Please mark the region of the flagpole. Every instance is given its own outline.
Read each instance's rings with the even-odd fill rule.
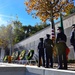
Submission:
[[[63,21],[62,14],[62,13],[60,11],[60,25],[62,28],[64,33]]]

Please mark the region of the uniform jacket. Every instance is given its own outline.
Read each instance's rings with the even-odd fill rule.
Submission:
[[[66,42],[67,40],[67,39],[66,35],[62,32],[60,33],[58,33],[57,36],[56,43],[60,42],[63,41],[61,42]]]

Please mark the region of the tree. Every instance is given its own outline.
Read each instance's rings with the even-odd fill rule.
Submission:
[[[6,26],[2,25],[1,27],[0,25],[0,46],[4,47],[5,48],[9,46],[9,44],[12,44],[13,45],[23,40],[25,35],[24,29],[22,27],[22,23],[19,21],[11,21],[13,22],[9,22],[11,23]],[[13,24],[13,25],[12,26],[12,24]]]
[[[9,46],[10,40],[10,36],[11,30],[10,32],[11,28],[10,30],[11,26],[11,24],[10,24],[6,26],[1,25],[3,26],[0,26],[0,46],[4,47],[5,48]],[[12,35],[13,37],[13,34]]]
[[[66,15],[70,15],[69,14],[75,11],[75,7],[70,4],[67,6],[66,7],[64,11],[66,12]]]
[[[75,5],[73,8],[69,10],[66,16],[71,14],[74,13],[75,13]]]
[[[26,38],[39,31],[47,27],[48,26],[50,25],[45,22],[43,23],[38,23],[40,24],[37,23],[33,26],[30,25],[26,26],[27,25],[22,26],[22,27],[25,32],[25,38]]]
[[[68,12],[66,11],[73,7],[73,5],[72,0],[26,0],[25,3],[26,7],[26,11],[30,14],[30,12],[33,17],[37,17],[38,16],[41,20],[45,22],[47,20],[51,21],[53,31],[54,30],[55,30],[54,21],[55,18],[56,20],[59,16],[60,15],[60,11],[63,12]],[[54,32],[53,34],[55,35],[55,31]],[[69,8],[69,6],[70,6],[70,7]],[[67,8],[68,8],[68,9],[67,10]],[[53,38],[53,37],[52,36],[52,38]]]
[[[19,21],[13,21],[14,27],[13,31],[14,35],[13,44],[15,44],[23,40],[25,35],[24,29],[22,27],[22,23]]]

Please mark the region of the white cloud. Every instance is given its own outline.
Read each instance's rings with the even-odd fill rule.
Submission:
[[[0,26],[3,25],[7,25],[7,21],[5,21],[1,16],[0,19]]]
[[[2,14],[0,14],[0,26],[3,25],[7,25],[8,24],[10,20],[14,19],[15,17]]]
[[[0,18],[1,17],[11,18],[14,19],[16,17],[6,15],[0,14]]]

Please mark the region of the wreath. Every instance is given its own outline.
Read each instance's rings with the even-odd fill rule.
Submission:
[[[13,52],[11,58],[12,56],[12,60],[16,60],[18,58],[19,52]]]
[[[6,56],[8,55],[4,56],[3,61],[6,62],[8,60],[8,56]]]
[[[20,53],[19,58],[20,60],[24,59],[26,51],[24,50]]]
[[[16,52],[15,59],[16,61],[18,58],[20,53],[18,52],[20,51]]]
[[[29,51],[26,58],[27,60],[31,60],[33,56],[34,52],[34,50],[29,50]]]
[[[11,58],[11,60],[14,60],[15,58],[15,52],[13,52]]]

